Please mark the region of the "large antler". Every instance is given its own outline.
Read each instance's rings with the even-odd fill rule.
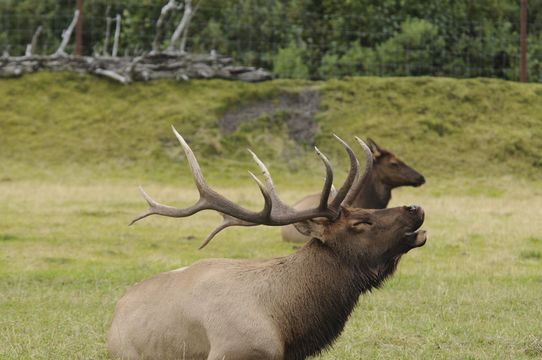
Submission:
[[[249,150],[264,176],[266,187],[253,174],[249,172],[258,185],[265,201],[264,208],[259,212],[248,210],[232,202],[216,192],[208,186],[202,174],[201,169],[193,152],[181,135],[180,135],[172,125],[172,130],[182,146],[187,157],[194,180],[200,196],[199,200],[192,206],[182,209],[160,204],[154,200],[140,187],[143,196],[149,205],[149,209],[134,219],[130,225],[141,219],[154,214],[172,217],[186,217],[203,210],[210,209],[222,213],[224,220],[205,240],[200,248],[204,247],[217,233],[226,228],[233,225],[246,226],[262,225],[281,226],[314,218],[323,217],[333,220],[339,215],[341,205],[358,176],[359,164],[353,152],[347,144],[335,135],[345,148],[350,158],[350,171],[343,185],[338,191],[331,204],[328,205],[329,196],[332,188],[333,174],[331,166],[327,158],[316,148],[316,153],[323,162],[326,169],[326,179],[318,207],[300,211],[295,210],[280,200],[269,172],[263,163],[253,152]]]
[[[359,137],[355,136],[356,141],[360,144],[364,152],[365,158],[365,167],[364,171],[362,175],[358,175],[355,182],[350,189],[348,193],[340,205],[344,206],[350,206],[353,202],[359,192],[366,184],[369,178],[369,175],[372,169],[373,163],[373,157],[372,153],[370,149]]]

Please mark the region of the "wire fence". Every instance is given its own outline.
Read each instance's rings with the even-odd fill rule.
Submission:
[[[320,11],[304,11],[302,15],[288,13],[281,1],[247,1],[201,2],[189,28],[187,50],[191,52],[209,52],[213,50],[220,54],[233,57],[237,63],[270,69],[277,77],[323,79],[357,75],[397,76],[420,75],[464,77],[495,77],[517,81],[519,73],[519,16],[512,18],[500,17],[472,20],[441,16],[418,18],[405,14],[382,14],[382,30],[375,30],[374,24],[380,24],[365,12],[325,14]],[[85,0],[83,15],[83,51],[84,55],[105,54],[112,48],[113,35],[105,35],[114,31],[116,14],[121,16],[120,56],[135,56],[150,52],[156,32],[156,22],[166,1]],[[37,42],[35,54],[52,54],[59,45],[62,33],[73,17],[76,1],[64,0],[52,1],[38,0],[0,1],[0,49],[5,55],[22,56],[39,26],[43,29]],[[542,82],[542,21],[529,21],[528,66],[530,81]],[[171,35],[181,19],[183,12],[179,9],[167,20],[161,47],[166,48]],[[73,52],[74,43],[73,38],[67,52]]]

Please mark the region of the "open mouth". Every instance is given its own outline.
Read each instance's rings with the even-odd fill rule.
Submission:
[[[410,215],[415,217],[411,220],[410,226],[406,229],[410,230],[405,233],[404,238],[407,245],[411,248],[420,247],[424,245],[427,239],[427,234],[426,230],[420,230],[425,218],[425,214],[424,209],[420,207],[415,205],[404,206]]]
[[[427,238],[427,231],[425,230],[417,230],[419,231],[409,232],[405,234],[405,237],[409,243],[412,247],[419,247],[423,246],[426,242]]]

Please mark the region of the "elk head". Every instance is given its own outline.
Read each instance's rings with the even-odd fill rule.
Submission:
[[[426,230],[418,230],[424,220],[424,211],[420,206],[410,205],[386,209],[366,209],[342,207],[339,218],[333,222],[327,219],[312,219],[294,224],[297,230],[303,234],[324,243],[340,255],[342,259],[351,261],[354,265],[363,264],[377,273],[384,274],[394,270],[398,260],[403,254],[414,248],[422,246],[426,243]]]
[[[367,142],[373,154],[375,163],[374,168],[374,176],[376,176],[385,184],[391,188],[402,186],[420,186],[425,184],[425,177],[409,166],[391,152],[379,146],[375,141],[368,137]]]

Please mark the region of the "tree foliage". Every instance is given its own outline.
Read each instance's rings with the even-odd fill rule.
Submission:
[[[239,62],[273,69],[278,76],[286,77],[326,78],[354,75],[443,75],[464,77],[483,76],[517,79],[519,31],[519,2],[515,0],[381,0],[201,0],[201,5],[191,24],[188,49],[195,52],[207,52],[213,50],[233,57]],[[0,0],[0,51],[7,50],[13,55],[22,55],[37,26],[42,25],[44,29],[39,48],[42,53],[52,52],[60,40],[61,33],[73,15],[74,0]],[[89,54],[103,46],[107,14],[113,18],[118,12],[123,18],[121,53],[139,54],[150,50],[159,13],[166,0],[85,0],[85,29],[84,36],[85,52]],[[542,36],[542,1],[529,1],[529,69],[533,80],[540,82],[542,58],[540,40]],[[182,16],[182,11],[178,11],[169,21],[165,32],[172,31]],[[167,46],[170,37],[165,36],[163,45]]]

